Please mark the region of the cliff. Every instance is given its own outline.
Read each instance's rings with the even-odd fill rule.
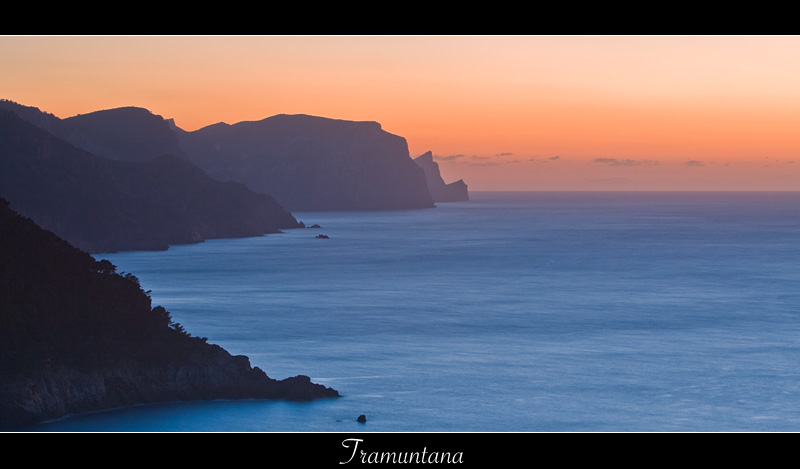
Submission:
[[[238,183],[216,181],[185,159],[166,154],[139,162],[117,160],[99,156],[80,148],[44,129],[60,126],[58,118],[27,108],[22,108],[20,113],[0,109],[0,195],[8,199],[16,210],[80,248],[90,252],[106,252],[122,250],[162,250],[173,244],[192,243],[214,238],[256,236],[302,226],[289,212],[270,196],[255,192]]]
[[[152,307],[150,299],[133,274],[120,274],[108,260],[99,261],[10,209],[8,202],[0,198],[0,429],[12,429],[16,426],[83,412],[96,411],[137,404],[183,400],[253,398],[303,400],[339,396],[337,391],[312,383],[307,376],[299,376],[279,381],[268,377],[261,369],[251,366],[248,357],[231,355],[219,346],[209,344],[205,338],[192,337],[160,306]]]
[[[423,169],[429,190],[435,202],[446,202],[465,201],[469,200],[468,189],[463,180],[459,180],[455,182],[447,184],[443,179],[440,173],[439,165],[433,159],[432,152],[429,151],[424,154],[414,159],[414,162]]]
[[[434,208],[423,171],[410,158],[406,139],[386,132],[375,122],[355,122],[303,115],[276,115],[260,121],[238,123],[231,125],[221,123],[191,132],[179,132],[179,142],[186,156],[215,179],[241,182],[254,191],[269,193],[290,211],[404,209]]]

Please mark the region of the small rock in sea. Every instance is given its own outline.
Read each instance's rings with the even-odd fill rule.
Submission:
[[[366,421],[366,416],[362,414],[358,417],[357,421],[361,423],[365,423]]]
[[[320,228],[322,227],[318,224],[314,224],[314,225],[307,227],[310,228]]]
[[[316,236],[317,239],[329,239],[329,236],[322,234]]]

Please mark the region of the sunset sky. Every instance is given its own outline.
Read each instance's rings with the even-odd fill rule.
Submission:
[[[800,190],[800,36],[103,36],[0,36],[0,97],[64,117],[122,106],[140,106],[175,122],[187,131],[215,123],[258,120],[277,114],[308,114],[332,118],[380,122],[385,131],[405,137],[412,157],[432,150],[447,182],[463,178],[472,190]]]

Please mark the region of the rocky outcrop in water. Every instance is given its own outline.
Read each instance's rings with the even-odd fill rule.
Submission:
[[[193,337],[160,306],[152,307],[150,298],[141,288],[135,275],[116,272],[116,267],[107,260],[98,260],[10,209],[8,202],[0,198],[0,430],[72,414],[105,410],[129,405],[186,400],[251,398],[305,400],[339,396],[338,391],[313,383],[304,375],[279,381],[268,377],[259,367],[252,367],[247,356],[233,356],[217,345],[209,344],[206,338]]]
[[[462,180],[447,184],[443,179],[441,175],[438,163],[434,161],[432,152],[429,151],[414,159],[414,162],[424,170],[428,187],[431,194],[435,202],[445,202],[468,201],[469,199],[467,184]]]

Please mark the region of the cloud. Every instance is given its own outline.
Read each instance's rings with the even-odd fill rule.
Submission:
[[[471,166],[498,166],[510,163],[518,163],[522,161],[518,159],[516,160],[503,160],[497,161],[492,158],[499,157],[508,157],[514,154],[510,152],[504,152],[496,154],[491,157],[487,156],[483,156],[473,155],[471,158],[473,161],[467,164]]]
[[[472,163],[468,163],[468,165],[473,166],[498,166],[502,164],[503,163],[488,161],[487,162],[483,162],[477,163],[478,162]]]
[[[686,166],[698,167],[699,166],[704,166],[704,163],[700,161],[694,160],[690,160],[684,163],[682,163]]]
[[[561,158],[560,156],[542,157],[544,158],[540,159],[536,156],[531,156],[527,161],[542,163],[548,163],[552,161],[560,160]]]
[[[597,158],[593,160],[596,164],[597,163],[607,164],[613,166],[625,166],[648,165],[656,165],[661,164],[656,160],[640,160],[626,159],[620,160],[616,158]]]
[[[632,180],[625,178],[602,178],[600,179],[588,179],[588,181],[593,183],[614,184],[627,184],[632,182]]]
[[[454,155],[442,156],[434,155],[433,159],[437,160],[442,161],[452,161],[465,156],[466,155],[460,154],[456,155]]]

